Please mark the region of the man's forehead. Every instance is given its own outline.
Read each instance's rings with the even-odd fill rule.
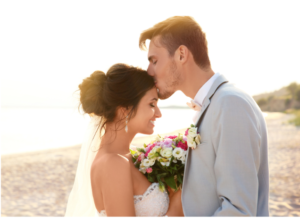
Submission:
[[[161,36],[156,36],[152,38],[149,44],[149,50],[150,48],[151,47],[155,47],[159,48],[162,47],[160,40],[161,40]]]
[[[157,49],[163,48],[162,47],[162,46],[160,42],[160,36],[156,36],[152,38],[149,44],[148,55],[148,57],[155,55],[156,55]]]

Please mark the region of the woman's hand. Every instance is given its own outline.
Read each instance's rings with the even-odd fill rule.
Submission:
[[[165,214],[168,216],[184,216],[182,207],[181,196],[182,191],[181,190],[175,191],[168,187],[170,202],[168,212]]]

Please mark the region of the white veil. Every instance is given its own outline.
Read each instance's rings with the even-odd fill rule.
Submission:
[[[92,116],[81,148],[79,160],[75,178],[74,184],[69,196],[66,211],[65,216],[70,217],[87,217],[96,215],[96,209],[93,198],[91,186],[90,172],[91,166],[99,148],[100,144],[100,132],[98,128],[98,125],[100,121],[100,117],[96,116]]]

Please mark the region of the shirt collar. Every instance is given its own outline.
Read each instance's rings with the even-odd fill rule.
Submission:
[[[202,107],[202,104],[212,85],[216,79],[220,74],[219,73],[215,73],[199,90],[196,95],[194,99],[194,101]]]

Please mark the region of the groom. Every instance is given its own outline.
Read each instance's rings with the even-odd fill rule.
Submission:
[[[206,36],[199,25],[193,18],[186,16],[175,16],[161,22],[146,30],[141,34],[139,44],[141,49],[145,49],[145,40],[150,39],[148,55],[149,64],[148,73],[153,76],[161,99],[169,98],[175,91],[180,90],[187,96],[193,99],[199,110],[196,115],[195,123],[201,136],[201,144],[194,149],[188,149],[182,193],[182,203],[184,216],[269,216],[268,204],[269,188],[267,133],[265,121],[261,111],[252,97],[230,84],[224,76],[213,72],[208,55]]]

